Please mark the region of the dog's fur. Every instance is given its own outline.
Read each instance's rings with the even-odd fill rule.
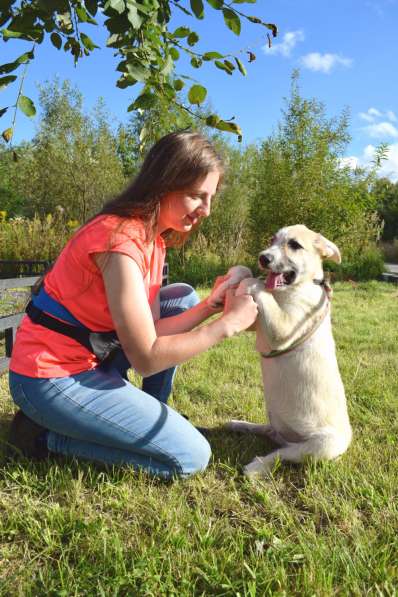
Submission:
[[[307,457],[318,459],[333,459],[344,453],[350,444],[352,433],[348,417],[344,389],[337,363],[331,327],[329,298],[322,281],[324,277],[321,259],[326,258],[341,262],[340,253],[336,245],[301,224],[281,229],[274,238],[270,247],[261,253],[259,259],[260,267],[267,270],[268,276],[266,282],[251,277],[242,281],[237,292],[251,294],[258,304],[259,312],[256,324],[256,348],[262,353],[268,353],[272,350],[284,350],[316,329],[310,337],[289,352],[270,358],[261,358],[262,372],[269,425],[261,425],[239,421],[232,421],[226,425],[231,430],[254,433],[269,437],[281,447],[264,457],[257,457],[243,469],[247,476],[264,475],[273,469],[276,459],[301,462]]]

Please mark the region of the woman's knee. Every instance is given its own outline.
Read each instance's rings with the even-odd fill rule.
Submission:
[[[211,448],[209,443],[203,435],[197,431],[194,440],[187,445],[186,450],[182,458],[179,459],[180,475],[184,477],[187,477],[199,472],[203,471],[207,468],[211,455]]]
[[[160,302],[162,303],[167,307],[177,307],[179,310],[184,311],[193,307],[199,303],[200,299],[194,288],[188,284],[184,283],[173,283],[160,289]]]

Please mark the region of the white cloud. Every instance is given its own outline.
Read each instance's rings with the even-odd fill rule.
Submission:
[[[314,71],[323,72],[327,74],[330,73],[333,68],[340,65],[346,67],[350,67],[352,64],[352,59],[347,58],[334,54],[329,53],[323,54],[318,53],[320,52],[313,52],[306,55],[301,58],[301,63],[304,67]]]
[[[389,145],[388,150],[387,159],[383,161],[381,167],[378,171],[378,176],[388,178],[394,182],[398,182],[398,143]],[[353,169],[359,166],[362,167],[370,167],[374,158],[376,147],[370,144],[365,147],[361,156],[348,156],[342,159],[341,162],[342,166],[348,166]]]
[[[384,113],[379,110],[372,107],[367,110],[367,112],[363,112],[359,113],[359,117],[364,120],[371,123],[375,122],[379,118],[386,118],[392,122],[396,122],[397,118],[395,114],[392,110],[388,110]]]
[[[273,44],[271,48],[267,46],[263,46],[263,50],[268,54],[275,55],[279,54],[285,57],[289,57],[292,51],[297,44],[297,43],[302,42],[305,38],[304,34],[302,30],[298,30],[285,33],[283,37],[282,42],[278,44]]]
[[[381,112],[375,108],[369,108],[367,112],[365,113],[363,112],[359,114],[360,118],[369,122],[374,122],[375,118],[383,116]]]
[[[394,125],[389,122],[382,121],[384,122],[374,123],[363,128],[368,133],[370,137],[375,138],[389,137],[394,138],[398,138],[398,129]]]

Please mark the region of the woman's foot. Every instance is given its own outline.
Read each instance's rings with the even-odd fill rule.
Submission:
[[[14,456],[19,453],[29,458],[38,459],[43,459],[48,457],[49,453],[47,446],[47,430],[30,419],[20,410],[15,415],[12,421],[9,433],[8,441],[9,445],[9,455]]]

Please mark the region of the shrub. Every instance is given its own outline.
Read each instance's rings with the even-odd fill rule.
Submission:
[[[79,224],[75,221],[68,221],[64,216],[62,208],[59,208],[54,215],[49,214],[41,219],[37,214],[31,219],[20,217],[12,218],[8,220],[0,221],[0,254],[3,260],[42,260],[53,261],[58,255],[65,244]]]
[[[380,249],[384,257],[384,260],[388,263],[398,263],[398,239],[395,239],[389,242],[380,242]]]
[[[380,278],[384,270],[384,260],[380,250],[374,246],[366,248],[364,251],[357,251],[356,256],[347,261],[343,261],[340,265],[328,262],[324,269],[332,272],[332,278],[339,280],[346,280],[365,281]]]

